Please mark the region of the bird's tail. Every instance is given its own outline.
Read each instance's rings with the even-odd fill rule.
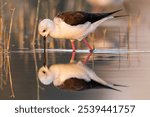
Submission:
[[[113,84],[113,86],[123,87],[127,87],[129,86],[117,84]]]
[[[117,84],[111,83],[108,84],[104,85],[106,88],[113,89],[113,90],[120,91],[120,92],[122,91],[115,88],[113,88],[117,86],[118,87],[127,87],[129,86]]]
[[[121,92],[121,90],[117,89],[114,87],[115,85],[108,84],[103,86],[109,89],[110,89]]]
[[[120,15],[116,16],[112,16],[115,18],[126,17],[130,16],[128,15]]]
[[[122,91],[117,89],[116,90],[115,86],[119,86],[119,85],[111,83],[109,83],[105,81],[99,77],[95,74],[95,77],[91,80],[94,80],[96,82],[100,85],[104,86],[106,88],[118,91]],[[93,75],[94,75],[94,74],[93,73]],[[120,84],[120,86],[121,86],[121,85]]]
[[[122,11],[122,9],[117,10],[113,11],[114,12],[107,13],[107,15],[111,15],[116,13]]]
[[[117,10],[109,13],[106,15],[110,15],[109,16],[118,12],[122,11],[122,9],[119,9],[121,10]],[[114,18],[125,17],[130,16],[128,15],[116,15],[118,16],[113,16]]]
[[[94,23],[96,19],[96,21],[110,16],[111,16],[116,13],[122,11],[122,9],[118,9],[120,10],[116,10],[112,12],[106,13],[96,13],[95,17],[93,16],[91,20],[93,20]]]
[[[86,83],[86,89],[94,89],[105,88],[110,89],[121,92],[122,91],[114,87],[118,85],[114,84],[110,84],[106,83],[105,84],[96,82],[97,81],[91,80],[90,82]]]
[[[113,18],[122,17],[126,16],[127,15],[114,16],[112,15],[118,12],[122,11],[122,9],[117,10],[112,12],[106,13],[97,13],[93,15],[91,15],[93,16],[89,18],[92,18],[90,20],[94,25],[95,23],[94,27],[99,26],[99,24],[103,23],[105,21]]]

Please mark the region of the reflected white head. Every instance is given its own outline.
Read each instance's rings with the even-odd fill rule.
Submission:
[[[46,67],[44,66],[40,68],[38,73],[38,77],[41,83],[45,84],[43,85],[48,85],[53,82],[54,78],[54,74],[51,70],[50,72],[50,68],[49,70],[47,66]]]
[[[43,20],[39,23],[38,30],[41,36],[42,34],[43,38],[44,36],[47,37],[51,32],[52,30],[53,32],[54,26],[53,20],[52,22],[50,19],[45,19]]]

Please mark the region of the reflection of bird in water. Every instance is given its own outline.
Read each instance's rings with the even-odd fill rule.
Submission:
[[[57,64],[53,65],[49,68],[43,66],[39,71],[38,74],[39,79],[44,85],[48,85],[53,82],[54,86],[64,89],[73,90],[82,90],[94,88],[107,88],[119,91],[120,90],[115,89],[114,86],[118,86],[120,85],[109,84],[96,75],[96,73],[85,65],[80,62],[79,62],[75,64]]]
[[[76,40],[80,41],[82,40],[90,50],[91,52],[93,49],[88,43],[85,38],[87,37],[87,35],[96,30],[96,29],[100,24],[109,19],[115,18],[119,16],[113,16],[111,15],[121,10],[119,10],[108,13],[89,13],[80,11],[72,12],[65,12],[60,14],[55,17],[53,21],[49,19],[45,19],[40,22],[39,27],[38,29],[40,34],[44,37],[44,41],[48,35],[54,38],[61,39],[70,39],[72,44],[73,51],[75,51],[76,50],[74,42]]]

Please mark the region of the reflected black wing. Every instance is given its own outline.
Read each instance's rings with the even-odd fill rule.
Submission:
[[[88,89],[92,89],[105,88],[111,89],[119,91],[120,90],[118,90],[114,88],[109,87],[98,83],[92,80],[90,82],[86,82],[85,80],[74,78],[69,78],[71,79],[67,79],[63,84],[59,86],[59,88],[69,90],[79,91]]]
[[[75,25],[84,24],[85,22],[89,22],[93,23],[99,20],[109,16],[117,12],[122,11],[120,10],[116,10],[118,11],[114,11],[109,13],[90,13],[79,11],[73,12],[73,11],[61,13],[56,16],[60,18],[64,21],[64,22],[70,25]]]

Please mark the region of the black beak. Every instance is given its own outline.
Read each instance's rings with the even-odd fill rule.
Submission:
[[[46,36],[43,37],[44,50],[44,61],[43,65],[46,66]]]

